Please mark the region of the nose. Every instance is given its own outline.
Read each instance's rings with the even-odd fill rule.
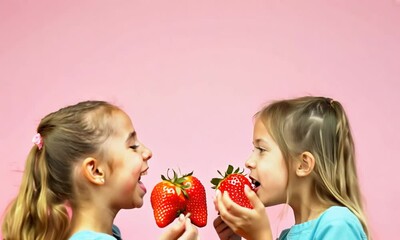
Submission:
[[[252,153],[248,158],[245,163],[246,168],[250,169],[254,169],[255,167],[255,162],[253,158]]]
[[[143,145],[142,157],[144,161],[145,161],[149,160],[152,156],[152,151],[150,149]]]

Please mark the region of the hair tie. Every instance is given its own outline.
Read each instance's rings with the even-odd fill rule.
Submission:
[[[41,133],[36,133],[38,134],[35,134],[32,140],[33,143],[37,146],[39,150],[41,150],[43,146],[43,139],[40,134]]]

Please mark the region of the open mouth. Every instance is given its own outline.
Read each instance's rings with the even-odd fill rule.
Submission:
[[[140,181],[142,176],[147,175],[147,172],[149,168],[146,168],[145,170],[140,173],[139,181]]]
[[[141,172],[138,180],[138,184],[140,188],[141,188],[144,193],[144,195],[147,191],[145,186],[141,181],[141,177],[145,175],[147,175],[148,168],[145,169],[145,170]]]
[[[252,185],[253,189],[257,189],[261,184],[261,183],[252,177],[250,175],[249,179],[250,178]]]

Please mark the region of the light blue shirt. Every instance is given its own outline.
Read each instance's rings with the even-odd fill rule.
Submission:
[[[366,240],[367,238],[365,233],[359,220],[348,208],[339,206],[332,206],[321,214],[318,218],[307,222],[295,225],[290,228],[283,231],[278,240],[322,240],[339,240],[343,239],[350,240]]]
[[[83,230],[76,233],[68,239],[71,240],[117,240],[113,236],[103,233],[96,232],[87,230]]]
[[[69,238],[69,240],[118,240],[122,239],[121,237],[119,228],[115,225],[113,225],[112,229],[113,235],[106,234],[104,233],[96,232],[88,230],[83,230],[76,233]]]

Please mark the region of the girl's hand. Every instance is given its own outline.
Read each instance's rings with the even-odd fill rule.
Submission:
[[[160,240],[199,240],[197,228],[192,224],[188,216],[185,217],[183,214],[180,214],[178,221],[164,232],[160,238]]]
[[[217,210],[220,214],[220,217],[225,224],[235,233],[243,237],[248,240],[256,240],[260,239],[267,240],[272,239],[272,234],[270,229],[270,225],[268,217],[266,214],[264,205],[259,199],[254,191],[251,191],[248,186],[245,186],[245,194],[249,199],[254,208],[250,209],[242,207],[231,200],[227,192],[224,192],[221,196],[221,192],[217,190],[215,201],[215,206]]]
[[[216,231],[218,235],[220,240],[241,240],[241,237],[233,232],[233,230],[222,220],[220,216],[219,216],[214,220],[213,224]]]

